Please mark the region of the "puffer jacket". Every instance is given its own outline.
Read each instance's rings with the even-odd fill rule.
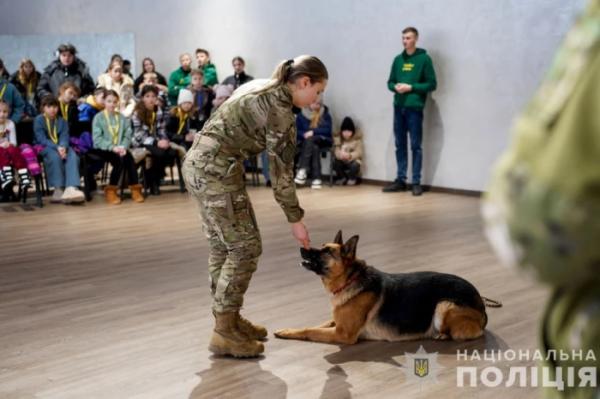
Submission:
[[[335,157],[340,160],[342,151],[346,152],[351,154],[351,161],[355,161],[362,165],[363,149],[363,136],[361,130],[356,130],[353,136],[349,140],[344,140],[341,136],[341,132],[336,132],[334,135],[334,145]]]
[[[49,94],[53,94],[54,96],[58,97],[60,85],[66,81],[72,81],[80,90],[80,96],[82,97],[92,92],[95,87],[94,82],[89,73],[89,70],[85,62],[76,57],[73,63],[67,67],[61,64],[60,60],[55,60],[46,67],[37,87],[37,92],[40,99]]]

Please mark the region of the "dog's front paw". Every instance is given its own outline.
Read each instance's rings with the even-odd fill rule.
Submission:
[[[287,328],[289,329],[284,329],[278,330],[274,332],[275,337],[283,339],[300,339],[300,338],[297,333],[297,330]]]

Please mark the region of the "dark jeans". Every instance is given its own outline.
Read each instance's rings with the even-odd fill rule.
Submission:
[[[355,161],[344,161],[337,159],[334,162],[334,169],[336,173],[338,178],[341,178],[353,180],[357,179],[358,175],[360,171],[360,164]]]
[[[325,148],[329,146],[329,143],[325,140],[314,136],[302,141],[301,146],[300,154],[298,162],[298,168],[307,170],[307,176],[311,179],[321,179],[321,163],[320,158],[321,148]]]
[[[151,154],[149,155],[152,159],[152,164],[151,168],[147,170],[146,175],[148,179],[149,186],[153,185],[160,186],[160,180],[165,176],[165,168],[170,165],[172,165],[177,156],[177,151],[171,148],[163,149],[156,146],[145,146],[146,150]]]
[[[112,151],[108,151],[97,149],[92,149],[87,152],[93,157],[97,157],[112,165],[112,170],[109,179],[109,184],[113,186],[118,185],[120,176],[123,171],[125,171],[125,176],[124,176],[130,185],[138,184],[138,179],[136,167],[132,156],[130,152],[127,152],[125,156],[122,157]]]
[[[402,182],[406,181],[407,167],[407,133],[410,139],[412,158],[412,184],[420,184],[422,163],[422,133],[423,111],[421,110],[394,106],[394,130],[396,151],[397,169],[397,181]]]

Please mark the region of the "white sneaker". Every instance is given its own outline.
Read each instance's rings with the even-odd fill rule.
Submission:
[[[322,183],[321,179],[316,179],[312,180],[311,188],[314,189],[321,189],[322,187]]]
[[[347,185],[349,186],[353,186],[357,184],[357,180],[355,179],[350,179],[347,181]]]
[[[62,198],[62,202],[66,204],[75,203],[81,203],[85,201],[85,197],[83,193],[77,188],[72,186],[66,188],[64,193],[63,194]]]
[[[63,189],[59,188],[55,188],[52,196],[50,200],[51,203],[62,203]]]
[[[297,173],[296,177],[294,180],[296,184],[301,185],[305,184],[306,182],[307,174],[306,169],[299,169]]]

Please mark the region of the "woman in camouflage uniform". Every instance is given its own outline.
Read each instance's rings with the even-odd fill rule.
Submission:
[[[275,198],[283,210],[291,227],[293,236],[305,247],[309,246],[308,232],[302,221],[304,212],[296,196],[293,172],[294,157],[296,150],[296,128],[293,107],[301,108],[317,100],[327,84],[328,74],[325,66],[317,57],[301,56],[280,63],[270,81],[253,81],[239,88],[211,117],[187,154],[181,170],[187,187],[197,201],[210,248],[208,263],[215,327],[208,349],[215,354],[243,357],[257,356],[264,351],[263,343],[258,342],[267,336],[266,328],[249,323],[239,313],[244,296],[262,250],[260,235],[249,197],[245,189],[243,160],[261,153],[265,148],[269,156],[271,180]]]

